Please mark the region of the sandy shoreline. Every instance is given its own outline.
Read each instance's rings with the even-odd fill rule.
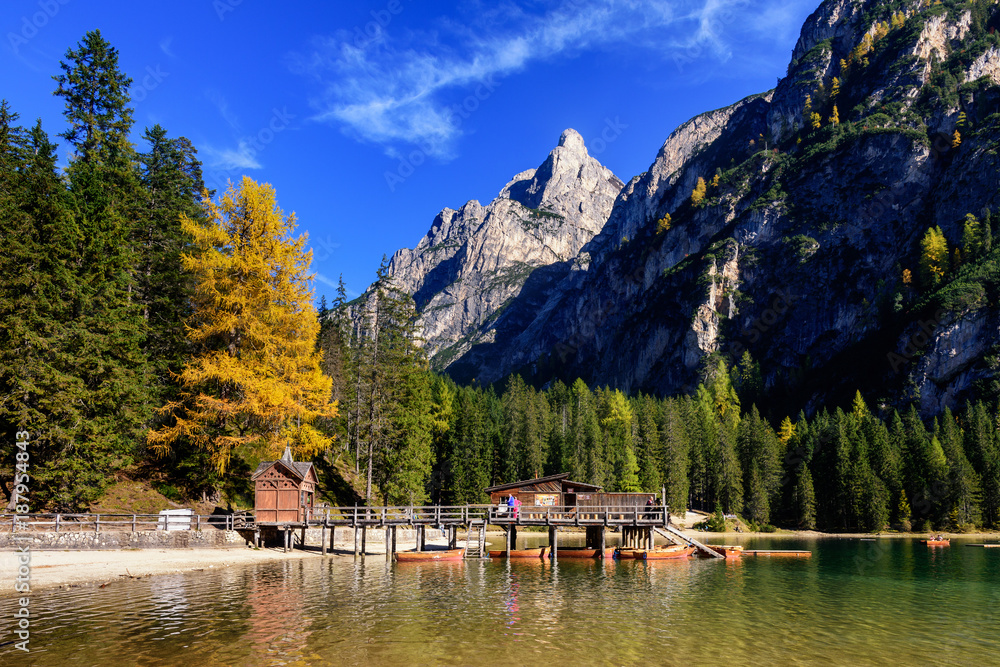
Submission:
[[[31,552],[31,582],[33,591],[90,586],[100,587],[115,582],[160,575],[209,570],[217,568],[277,561],[322,558],[318,546],[286,553],[279,549],[253,549],[246,547],[223,548],[120,550],[37,550]],[[749,538],[846,539],[919,539],[928,537],[926,533],[835,534],[806,531],[767,533],[728,532],[715,533],[686,529],[684,533],[703,542],[716,544]],[[15,551],[0,551],[0,598],[18,597],[14,585],[18,564]],[[950,537],[975,539],[985,542],[1000,542],[1000,533],[943,534]],[[353,559],[353,543],[338,543],[335,550],[327,557]],[[368,545],[368,557],[384,558],[384,546],[376,543]],[[444,540],[428,540],[428,546],[443,548]],[[413,544],[399,543],[400,550],[413,549]],[[492,538],[504,533],[489,533]]]

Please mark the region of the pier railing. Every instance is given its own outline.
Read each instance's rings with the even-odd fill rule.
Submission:
[[[474,522],[502,526],[666,526],[669,522],[668,507],[604,506],[522,506],[516,509],[501,505],[462,505],[458,506],[398,506],[370,507],[362,506],[305,508],[305,520],[276,522],[270,525],[332,527],[436,526],[467,526]],[[235,530],[263,525],[255,522],[252,513],[204,515],[95,513],[36,513],[23,515],[0,514],[0,531],[14,532],[23,531],[77,531],[200,530],[209,528]]]
[[[55,513],[34,513],[30,514],[0,514],[0,530],[8,532],[42,531],[63,532],[82,532],[158,530],[176,531],[181,530],[199,530],[211,528],[225,530],[234,530],[242,527],[241,515],[182,515],[87,513],[83,514]]]

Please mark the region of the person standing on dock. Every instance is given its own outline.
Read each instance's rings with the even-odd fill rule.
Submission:
[[[517,501],[514,495],[512,493],[508,499],[507,503],[509,515],[516,519],[516,513]]]

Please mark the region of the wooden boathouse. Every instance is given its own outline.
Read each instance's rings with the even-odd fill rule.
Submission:
[[[257,524],[285,524],[305,522],[314,507],[316,486],[318,479],[312,462],[293,462],[290,447],[286,447],[283,457],[275,461],[261,462],[251,478],[255,486],[255,515]]]

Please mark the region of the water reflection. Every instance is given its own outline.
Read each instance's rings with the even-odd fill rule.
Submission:
[[[827,540],[813,543],[780,543],[777,548],[812,548],[812,559],[683,560],[679,561],[545,560],[388,564],[381,558],[360,560],[329,558],[233,568],[34,595],[32,653],[18,658],[18,664],[43,665],[267,665],[523,664],[538,661],[584,665],[751,661],[784,664],[865,664],[922,662],[931,654],[946,662],[994,662],[998,647],[1000,552],[953,547],[933,551],[910,540],[885,540],[877,549],[855,540]],[[14,606],[0,599],[0,618],[11,618]],[[0,664],[12,664],[12,652],[0,647]],[[756,539],[747,548],[767,548],[771,544]]]

